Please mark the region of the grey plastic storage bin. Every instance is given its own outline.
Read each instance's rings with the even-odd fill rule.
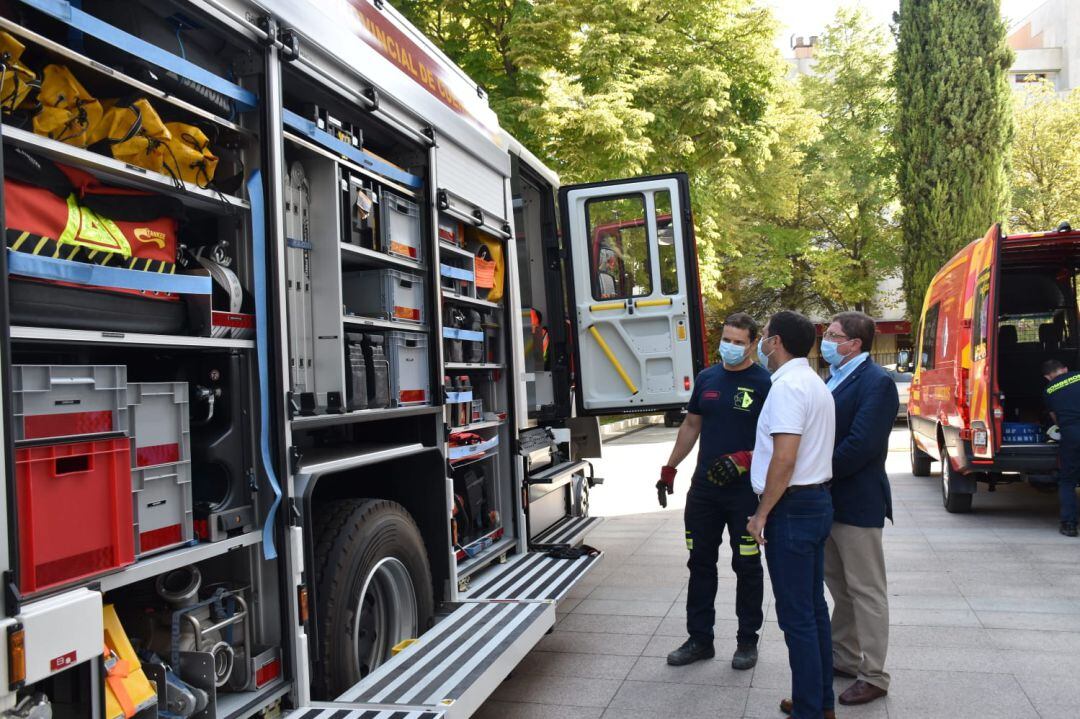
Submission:
[[[188,461],[142,468],[132,469],[133,515],[135,530],[135,556],[142,557],[189,543],[194,538],[191,480],[191,465]]]
[[[129,422],[126,395],[126,365],[12,365],[13,441],[74,438],[128,432]]]
[[[419,205],[383,188],[380,193],[379,212],[379,225],[383,252],[421,262],[423,262],[423,247]]]
[[[386,340],[387,354],[390,366],[391,398],[394,406],[414,406],[431,404],[430,377],[428,357],[428,338],[420,334],[393,331],[387,333]]]
[[[343,276],[343,297],[346,313],[380,319],[423,324],[425,319],[425,279],[421,276],[390,269],[349,272]]]
[[[190,445],[188,384],[184,382],[144,382],[128,384],[127,401],[131,423],[132,449],[132,467],[136,468],[187,461],[191,459]]]

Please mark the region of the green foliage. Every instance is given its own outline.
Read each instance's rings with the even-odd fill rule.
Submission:
[[[927,286],[935,273],[962,246],[982,235],[992,223],[1003,220],[1008,206],[1007,182],[1012,121],[1007,74],[1013,57],[1005,42],[1006,29],[1001,19],[999,0],[901,0],[897,21],[897,53],[894,78],[898,102],[896,126],[897,174],[902,210],[901,225],[905,292],[909,313],[918,318]]]
[[[1021,232],[1045,231],[1055,228],[1062,220],[1069,220],[1076,227],[1080,226],[1080,89],[1060,98],[1051,83],[1044,80],[1026,85],[1014,104],[1015,134],[1012,149],[1011,185],[1012,189],[1012,209],[1010,213],[1010,230]]]

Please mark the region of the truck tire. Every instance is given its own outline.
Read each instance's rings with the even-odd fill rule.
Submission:
[[[316,655],[320,665],[313,683],[313,693],[326,700],[334,699],[392,656],[391,648],[403,640],[417,637],[430,626],[434,610],[434,596],[428,557],[419,529],[407,511],[396,502],[372,499],[346,499],[322,506],[315,519],[314,571],[319,644]]]
[[[928,477],[931,473],[931,467],[932,457],[917,447],[913,433],[909,428],[910,454],[911,471],[914,477]]]
[[[968,513],[972,511],[973,494],[969,492],[962,492],[956,491],[960,482],[956,472],[952,467],[948,457],[944,456],[942,460],[942,495],[943,505],[948,513]]]

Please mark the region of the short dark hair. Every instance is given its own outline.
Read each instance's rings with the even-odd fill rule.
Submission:
[[[735,312],[727,317],[724,321],[724,326],[730,326],[739,329],[747,330],[749,334],[749,338],[751,342],[755,341],[758,337],[759,333],[759,327],[757,323],[749,314],[742,312]]]
[[[851,339],[860,339],[862,343],[862,351],[869,352],[872,347],[876,331],[876,326],[874,320],[863,312],[853,311],[845,311],[833,316],[832,321],[840,324],[845,335]]]
[[[798,358],[804,358],[808,356],[815,342],[816,334],[814,326],[809,319],[800,313],[785,310],[777,313],[770,318],[769,325],[771,336],[779,336],[782,344],[787,352]]]
[[[1041,368],[1042,373],[1044,376],[1062,370],[1068,370],[1068,367],[1060,361],[1056,359],[1048,359],[1042,363]]]

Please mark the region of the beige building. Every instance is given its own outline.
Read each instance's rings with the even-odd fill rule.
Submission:
[[[1010,82],[1019,87],[1033,79],[1045,79],[1053,82],[1058,91],[1064,93],[1080,86],[1080,0],[1048,0],[1010,28],[1008,43],[1016,54],[1016,59],[1010,71]]]

